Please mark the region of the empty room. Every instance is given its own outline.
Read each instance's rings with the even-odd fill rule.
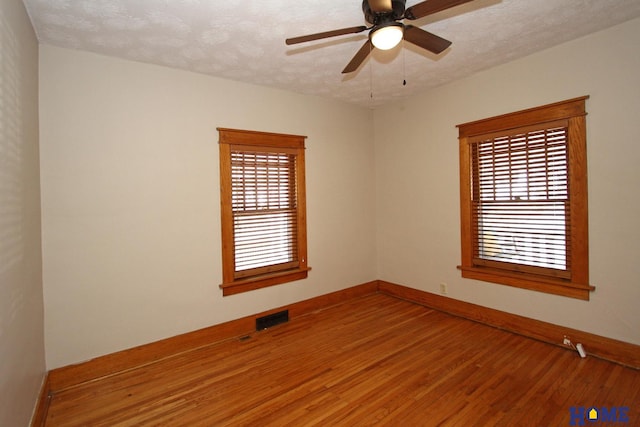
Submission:
[[[640,200],[640,147],[634,126],[640,119],[640,0],[356,0],[352,1],[92,0],[0,0],[0,426],[281,426],[326,425],[490,426],[640,425]]]

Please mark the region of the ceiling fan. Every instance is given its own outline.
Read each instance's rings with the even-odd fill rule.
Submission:
[[[372,27],[358,26],[329,31],[286,39],[285,43],[289,45],[301,43],[348,34],[359,33],[366,30],[370,30],[368,39],[344,69],[341,73],[349,73],[355,71],[368,56],[373,47],[384,50],[392,49],[403,39],[436,54],[440,53],[450,46],[451,42],[447,40],[412,25],[406,25],[399,21],[406,19],[415,20],[473,0],[426,0],[405,9],[406,0],[363,0],[362,5],[365,19]]]

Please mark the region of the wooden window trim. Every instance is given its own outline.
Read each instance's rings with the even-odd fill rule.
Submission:
[[[222,264],[223,282],[220,286],[223,292],[223,296],[231,295],[306,278],[310,269],[307,263],[307,255],[305,173],[305,136],[292,135],[222,128],[218,128],[219,134],[220,168],[221,217],[222,239]],[[231,178],[231,152],[234,148],[256,149],[280,153],[285,152],[295,154],[297,215],[297,244],[298,262],[295,267],[277,271],[268,271],[262,274],[248,277],[236,277],[234,253],[234,234],[231,192],[232,185]]]
[[[458,125],[459,136],[460,186],[461,225],[461,263],[458,267],[461,271],[462,277],[506,285],[586,300],[595,288],[589,284],[587,176],[586,143],[586,110],[585,105],[588,95],[565,101]],[[572,226],[569,251],[570,255],[571,279],[556,278],[540,276],[526,272],[517,272],[474,265],[473,260],[474,235],[472,221],[471,186],[471,158],[470,141],[479,135],[492,134],[526,126],[541,125],[559,120],[568,120],[569,155],[570,219]]]

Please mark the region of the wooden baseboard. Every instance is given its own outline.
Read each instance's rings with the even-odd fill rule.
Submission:
[[[40,427],[44,426],[49,406],[51,399],[50,387],[48,374],[45,374],[38,399],[30,425],[32,427]]]
[[[48,376],[48,393],[54,393],[79,384],[149,364],[165,358],[206,346],[224,340],[248,334],[255,331],[255,322],[256,318],[289,309],[289,317],[294,318],[322,308],[337,304],[348,299],[377,292],[377,280],[342,290],[260,313],[173,337],[95,358],[88,361],[51,370]]]
[[[563,347],[563,339],[566,335],[574,343],[582,343],[588,354],[600,358],[640,370],[640,346],[604,337],[574,329],[505,312],[461,301],[415,289],[383,281],[378,281],[378,288],[379,292],[416,303],[461,317],[505,330],[538,340]]]

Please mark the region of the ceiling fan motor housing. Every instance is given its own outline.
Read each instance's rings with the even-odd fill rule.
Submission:
[[[371,8],[368,0],[363,0],[362,7],[366,21],[375,26],[376,25],[400,19],[403,17],[405,10],[406,0],[391,0],[392,10],[385,12],[374,12]]]

